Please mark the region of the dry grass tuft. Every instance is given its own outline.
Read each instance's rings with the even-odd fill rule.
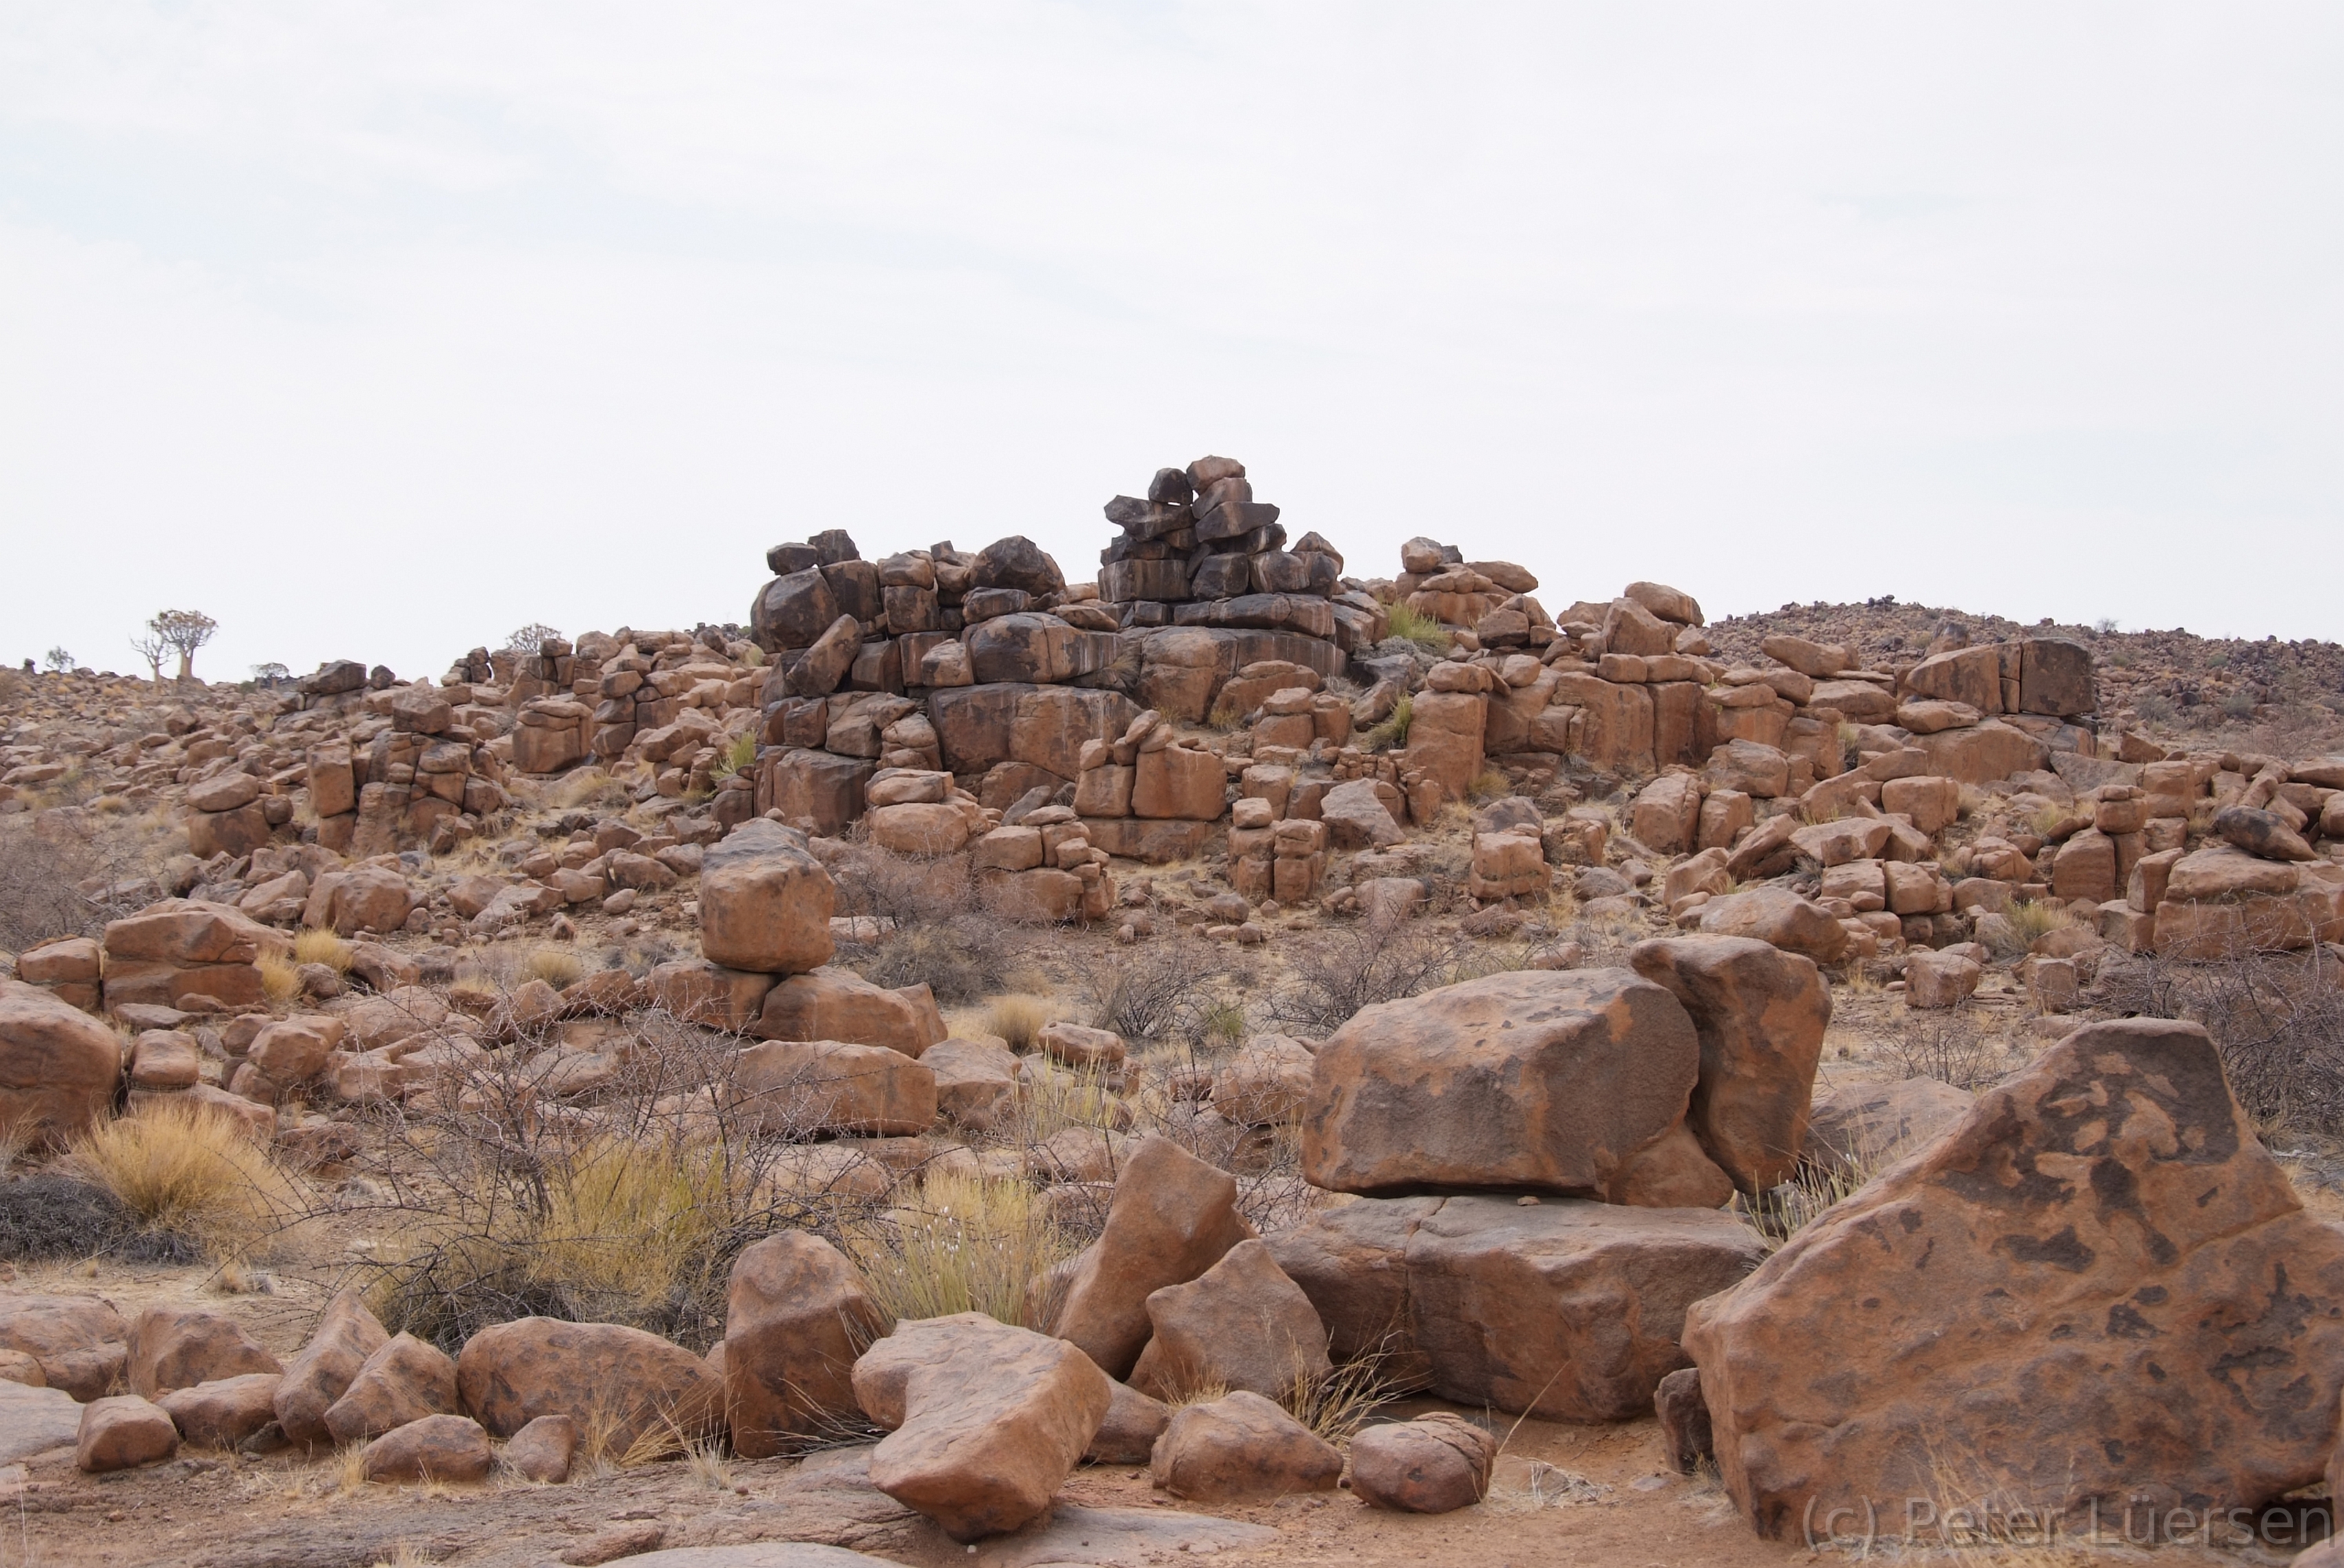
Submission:
[[[1405,747],[1412,722],[1412,693],[1399,696],[1390,714],[1361,733],[1359,743],[1369,751],[1379,752]]]
[[[985,1031],[1000,1037],[1013,1051],[1024,1054],[1035,1050],[1039,1031],[1056,1018],[1056,1010],[1046,998],[1020,992],[997,998],[985,1009]]]
[[[626,785],[599,768],[587,768],[569,774],[549,786],[544,792],[547,805],[559,811],[591,808],[623,809],[632,803],[632,794]]]
[[[893,1211],[881,1222],[853,1239],[852,1247],[874,1299],[891,1322],[973,1311],[1026,1327],[1028,1293],[1035,1282],[1076,1251],[1072,1241],[1053,1223],[1035,1188],[1021,1181],[938,1173],[925,1179],[919,1205]]]
[[[214,1111],[157,1107],[136,1117],[117,1119],[98,1125],[72,1143],[67,1158],[73,1168],[106,1189],[150,1227],[193,1236],[213,1255],[225,1260],[243,1258],[297,1220],[304,1205],[299,1187],[230,1121]]]
[[[272,1003],[282,1004],[292,1001],[300,994],[301,987],[298,963],[290,957],[277,951],[261,953],[256,961],[265,994]]]
[[[585,974],[584,963],[573,949],[551,945],[541,945],[530,950],[519,966],[519,973],[523,980],[541,980],[558,990],[575,983]]]
[[[297,965],[311,963],[322,964],[339,973],[348,973],[352,962],[352,945],[331,930],[311,927],[298,932],[293,940],[292,958]]]

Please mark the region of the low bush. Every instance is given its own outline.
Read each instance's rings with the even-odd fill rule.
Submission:
[[[1301,943],[1289,966],[1291,979],[1272,993],[1266,1010],[1272,1020],[1299,1033],[1318,1038],[1331,1033],[1364,1007],[1411,996],[1467,977],[1477,958],[1471,939],[1407,920],[1366,920],[1313,935]]]
[[[2104,965],[2096,985],[2104,1006],[2125,1015],[2197,1020],[2207,1029],[2221,1056],[2232,1092],[2256,1123],[2273,1131],[2344,1137],[2344,964],[2320,949],[2309,953],[2238,953],[2214,962],[2181,963],[2146,953]]]
[[[1453,640],[1450,633],[1443,628],[1436,618],[1415,609],[1404,602],[1397,602],[1388,608],[1387,637],[1398,638],[1436,654],[1446,652]]]
[[[104,1258],[135,1263],[187,1264],[200,1261],[204,1251],[197,1240],[175,1231],[154,1227],[102,1185],[48,1171],[0,1182],[0,1261],[17,1261]]]
[[[954,1006],[974,1003],[1005,985],[1020,955],[1014,933],[984,916],[965,912],[937,922],[901,927],[882,940],[867,944],[842,944],[840,960],[874,984],[893,988],[925,982],[942,1005]]]

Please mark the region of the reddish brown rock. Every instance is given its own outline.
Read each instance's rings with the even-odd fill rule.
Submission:
[[[1681,1475],[1694,1475],[1703,1462],[1714,1463],[1714,1446],[1709,1414],[1702,1395],[1698,1368],[1685,1367],[1671,1372],[1662,1379],[1655,1392],[1654,1412],[1661,1425],[1664,1457],[1671,1471]]]
[[[852,1382],[864,1413],[891,1432],[870,1455],[872,1484],[937,1522],[954,1539],[965,1542],[1018,1527],[1043,1514],[1096,1434],[1112,1402],[1112,1382],[1088,1357],[1066,1343],[972,1312],[902,1323],[856,1362]]]
[[[1172,1417],[1169,1406],[1117,1381],[1112,1387],[1112,1400],[1107,1413],[1083,1455],[1086,1463],[1144,1464],[1148,1462],[1156,1441]]]
[[[256,1372],[282,1373],[280,1362],[230,1318],[196,1309],[158,1305],[146,1308],[133,1323],[128,1343],[127,1380],[133,1392],[149,1399],[204,1382]]]
[[[180,1435],[169,1414],[142,1396],[122,1395],[97,1399],[83,1409],[76,1442],[76,1463],[84,1473],[103,1473],[151,1463],[171,1457],[177,1450]]]
[[[1242,1127],[1286,1126],[1298,1121],[1308,1102],[1313,1080],[1315,1054],[1300,1040],[1285,1035],[1257,1034],[1215,1072],[1208,1098],[1214,1110],[1225,1119]]]
[[[941,1017],[925,985],[901,990],[877,987],[848,970],[825,966],[783,980],[767,992],[754,1032],[762,1038],[778,1040],[823,1040],[886,1047],[914,1059],[946,1035]]]
[[[389,1340],[389,1334],[354,1291],[344,1290],[330,1302],[307,1345],[286,1368],[275,1396],[276,1417],[289,1442],[313,1445],[333,1441],[325,1419],[328,1409],[340,1398],[367,1360]]]
[[[488,1432],[471,1418],[453,1413],[436,1413],[410,1422],[371,1442],[360,1457],[360,1473],[367,1482],[380,1483],[438,1482],[470,1483],[485,1480],[495,1462]]]
[[[935,1075],[922,1063],[892,1048],[818,1040],[772,1040],[742,1051],[735,1060],[732,1085],[734,1102],[753,1126],[770,1131],[803,1135],[827,1131],[903,1137],[926,1131],[937,1119]]]
[[[1660,1378],[1686,1362],[1678,1342],[1689,1304],[1743,1279],[1763,1255],[1763,1245],[1750,1229],[1722,1211],[1637,1208],[1561,1199],[1527,1206],[1505,1196],[1363,1200],[1330,1210],[1270,1238],[1267,1245],[1328,1324],[1333,1354],[1346,1358],[1380,1350],[1396,1374],[1420,1378],[1443,1399],[1557,1420],[1588,1422],[1626,1420],[1649,1409]]]
[[[1812,960],[1745,938],[1692,937],[1646,941],[1632,950],[1629,962],[1642,977],[1667,987],[1686,1008],[1699,1040],[1701,1066],[1686,1121],[1707,1152],[1744,1193],[1760,1193],[1791,1178],[1803,1140],[1814,1079],[1832,1011],[1829,990]]]
[[[742,1251],[732,1271],[728,1290],[723,1373],[732,1444],[743,1458],[763,1458],[790,1452],[808,1438],[825,1433],[857,1409],[851,1375],[859,1347],[877,1337],[884,1324],[854,1265],[830,1243],[806,1231],[783,1231],[755,1242]]]
[[[722,1426],[724,1386],[702,1358],[643,1331],[610,1323],[578,1323],[532,1316],[485,1329],[468,1341],[457,1361],[461,1405],[494,1435],[510,1436],[541,1415],[567,1414],[585,1432],[601,1434],[607,1452],[621,1454],[645,1434],[673,1433],[689,1442]]]
[[[1767,1537],[1795,1538],[1807,1520],[1880,1498],[2003,1499],[2048,1514],[2249,1508],[2318,1480],[2335,1442],[2344,1362],[2344,1233],[2309,1216],[2230,1095],[2213,1044],[2196,1025],[2135,1019],[2085,1026],[1979,1101],[1954,1130],[1803,1230],[1739,1287],[1696,1305],[1686,1323],[1728,1492]]]
[[[1407,1512],[1439,1514],[1475,1504],[1485,1494],[1499,1445],[1496,1436],[1456,1414],[1438,1412],[1409,1422],[1388,1422],[1365,1428],[1351,1441],[1351,1490],[1370,1505]]]
[[[101,1396],[119,1379],[127,1362],[129,1328],[109,1302],[94,1297],[0,1294],[0,1348],[29,1354],[40,1366],[46,1387],[63,1391],[84,1404]]]
[[[1127,1377],[1152,1332],[1147,1303],[1154,1291],[1196,1279],[1252,1232],[1235,1208],[1236,1180],[1159,1136],[1150,1134],[1129,1154],[1117,1179],[1102,1234],[1074,1261],[1050,1332],[1075,1343],[1112,1377]]]
[[[1971,1093],[1933,1079],[1920,1078],[1888,1082],[1844,1085],[1814,1099],[1803,1160],[1827,1174],[1860,1181],[1932,1141],[1967,1114],[1975,1098]]]
[[[172,1419],[183,1442],[202,1448],[232,1449],[275,1420],[274,1401],[281,1379],[278,1374],[257,1372],[210,1382],[166,1393],[156,1403]]]
[[[455,1412],[458,1402],[455,1363],[437,1347],[402,1332],[378,1348],[356,1373],[339,1399],[324,1412],[324,1425],[338,1443],[350,1443],[379,1435],[430,1415]]]
[[[1153,1334],[1134,1367],[1129,1382],[1137,1391],[1168,1402],[1213,1385],[1278,1398],[1297,1386],[1322,1380],[1331,1371],[1326,1330],[1308,1298],[1280,1269],[1262,1241],[1240,1241],[1197,1280],[1152,1292],[1147,1302]]]
[[[16,1130],[29,1143],[58,1143],[86,1128],[111,1105],[122,1070],[121,1043],[106,1025],[43,988],[0,980],[0,1130]]]
[[[1827,964],[1844,956],[1849,938],[1838,920],[1819,906],[1782,886],[1763,886],[1714,899],[1701,908],[1700,930],[1706,935],[1749,938]]]
[[[1210,1402],[1189,1405],[1176,1412],[1154,1449],[1150,1471],[1155,1484],[1181,1499],[1208,1503],[1256,1501],[1336,1489],[1343,1467],[1340,1454],[1274,1402],[1258,1394],[1239,1392]]]
[[[706,851],[702,867],[699,900],[703,955],[712,962],[731,970],[793,975],[827,963],[834,949],[828,924],[834,907],[835,888],[827,871],[807,849],[803,835],[761,818],[743,824]]]
[[[510,1470],[528,1480],[554,1485],[568,1480],[579,1442],[577,1422],[567,1414],[553,1414],[532,1419],[510,1438],[502,1450],[501,1460]]]
[[[1631,1157],[1681,1121],[1695,1081],[1700,1050],[1692,1022],[1670,991],[1623,969],[1505,972],[1362,1010],[1319,1047],[1303,1131],[1302,1168],[1312,1184],[1352,1193],[1394,1193],[1429,1187],[1512,1187],[1559,1192],[1599,1192],[1611,1185]]]

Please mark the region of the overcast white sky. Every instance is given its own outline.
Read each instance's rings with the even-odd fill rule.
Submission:
[[[2253,636],[2343,637],[2344,9],[2317,5],[1069,5],[158,4],[18,0],[0,8],[0,658],[65,645],[86,663],[130,668],[126,635],[165,605],[204,608],[224,627],[199,670],[353,657],[422,675],[531,619],[577,631],[744,618],[768,543],[844,526],[866,553],[1023,531],[1090,578],[1108,497],[1208,450],[1241,457],[1294,533],[1316,528],[1374,576],[1419,532],[1531,567],[1551,608],[1652,577],[1694,592],[1711,614],[1882,594],[1986,611]]]

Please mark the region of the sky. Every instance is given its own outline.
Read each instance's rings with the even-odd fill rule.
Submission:
[[[1419,533],[1531,568],[1551,609],[1650,578],[1692,592],[1711,616],[1881,595],[1988,613],[2253,637],[2344,638],[2344,9],[2315,5],[1093,4],[232,4],[16,0],[0,9],[0,659],[65,647],[86,666],[135,668],[126,638],[158,608],[200,608],[221,623],[198,674],[353,658],[423,676],[530,621],[581,631],[745,620],[767,545],[844,527],[868,555],[1025,533],[1086,581],[1109,535],[1100,506],[1207,452],[1239,457],[1290,531],[1327,535],[1359,576],[1395,574],[1399,542]]]

